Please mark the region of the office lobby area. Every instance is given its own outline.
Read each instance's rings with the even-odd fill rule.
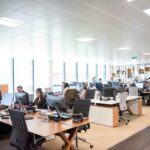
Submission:
[[[150,0],[0,0],[0,150],[93,150],[150,150],[150,79]]]

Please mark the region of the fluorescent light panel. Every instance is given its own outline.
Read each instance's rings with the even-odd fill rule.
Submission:
[[[143,55],[150,55],[150,53],[143,53]]]
[[[129,2],[134,1],[132,0],[126,0]]]
[[[97,39],[86,37],[84,38],[80,38],[76,39],[77,41],[84,42],[88,42],[96,40]]]
[[[144,13],[148,15],[150,15],[150,9],[145,9],[147,10],[143,10]]]
[[[118,50],[131,50],[133,48],[129,47],[120,47],[122,48],[118,48]]]
[[[16,20],[4,17],[0,17],[0,25],[9,26],[7,27],[11,27],[20,26],[18,25],[25,23],[17,20]]]

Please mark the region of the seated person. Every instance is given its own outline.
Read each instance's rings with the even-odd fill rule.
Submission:
[[[68,83],[64,83],[63,94],[64,97],[68,89],[70,89],[69,84]]]
[[[20,93],[25,93],[26,95],[26,105],[30,104],[29,103],[29,94],[28,93],[24,91],[22,86],[18,86],[17,88],[17,92]]]
[[[148,81],[144,82],[144,89],[147,93],[148,92],[150,91],[150,85]]]
[[[47,104],[46,99],[43,95],[42,89],[41,88],[37,88],[36,91],[36,96],[37,96],[33,104],[33,105],[37,106],[38,109],[47,109]]]
[[[84,85],[83,89],[81,93],[80,95],[79,93],[79,98],[81,99],[85,99],[87,87],[87,85]]]

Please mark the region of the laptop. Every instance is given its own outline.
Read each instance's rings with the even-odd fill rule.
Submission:
[[[55,120],[65,120],[73,118],[72,117],[72,115],[65,113],[61,113],[57,106],[54,106],[57,113],[50,116]]]

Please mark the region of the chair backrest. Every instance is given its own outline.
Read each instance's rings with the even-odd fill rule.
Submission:
[[[74,103],[74,102],[77,97],[77,93],[76,89],[68,89],[65,94],[65,100],[69,103]]]
[[[90,100],[84,99],[85,100],[81,99],[76,99],[74,103],[74,106],[73,113],[76,114],[82,113],[83,115],[83,117],[89,117],[89,113],[91,102]]]
[[[127,105],[126,100],[127,102],[127,97],[128,93],[126,92],[122,92],[124,93],[120,93],[119,98],[120,99],[119,106],[120,110],[123,111],[127,110]]]
[[[28,137],[29,133],[28,135],[28,131],[24,116],[24,113],[19,111],[9,109],[11,110],[9,110],[11,121],[12,121],[13,129],[11,137],[11,144],[22,150],[26,150],[27,149]]]
[[[138,88],[136,87],[131,87],[133,86],[129,87],[129,96],[138,96]]]
[[[95,95],[95,91],[97,90],[93,89],[87,89],[86,92],[85,99],[94,99]]]

